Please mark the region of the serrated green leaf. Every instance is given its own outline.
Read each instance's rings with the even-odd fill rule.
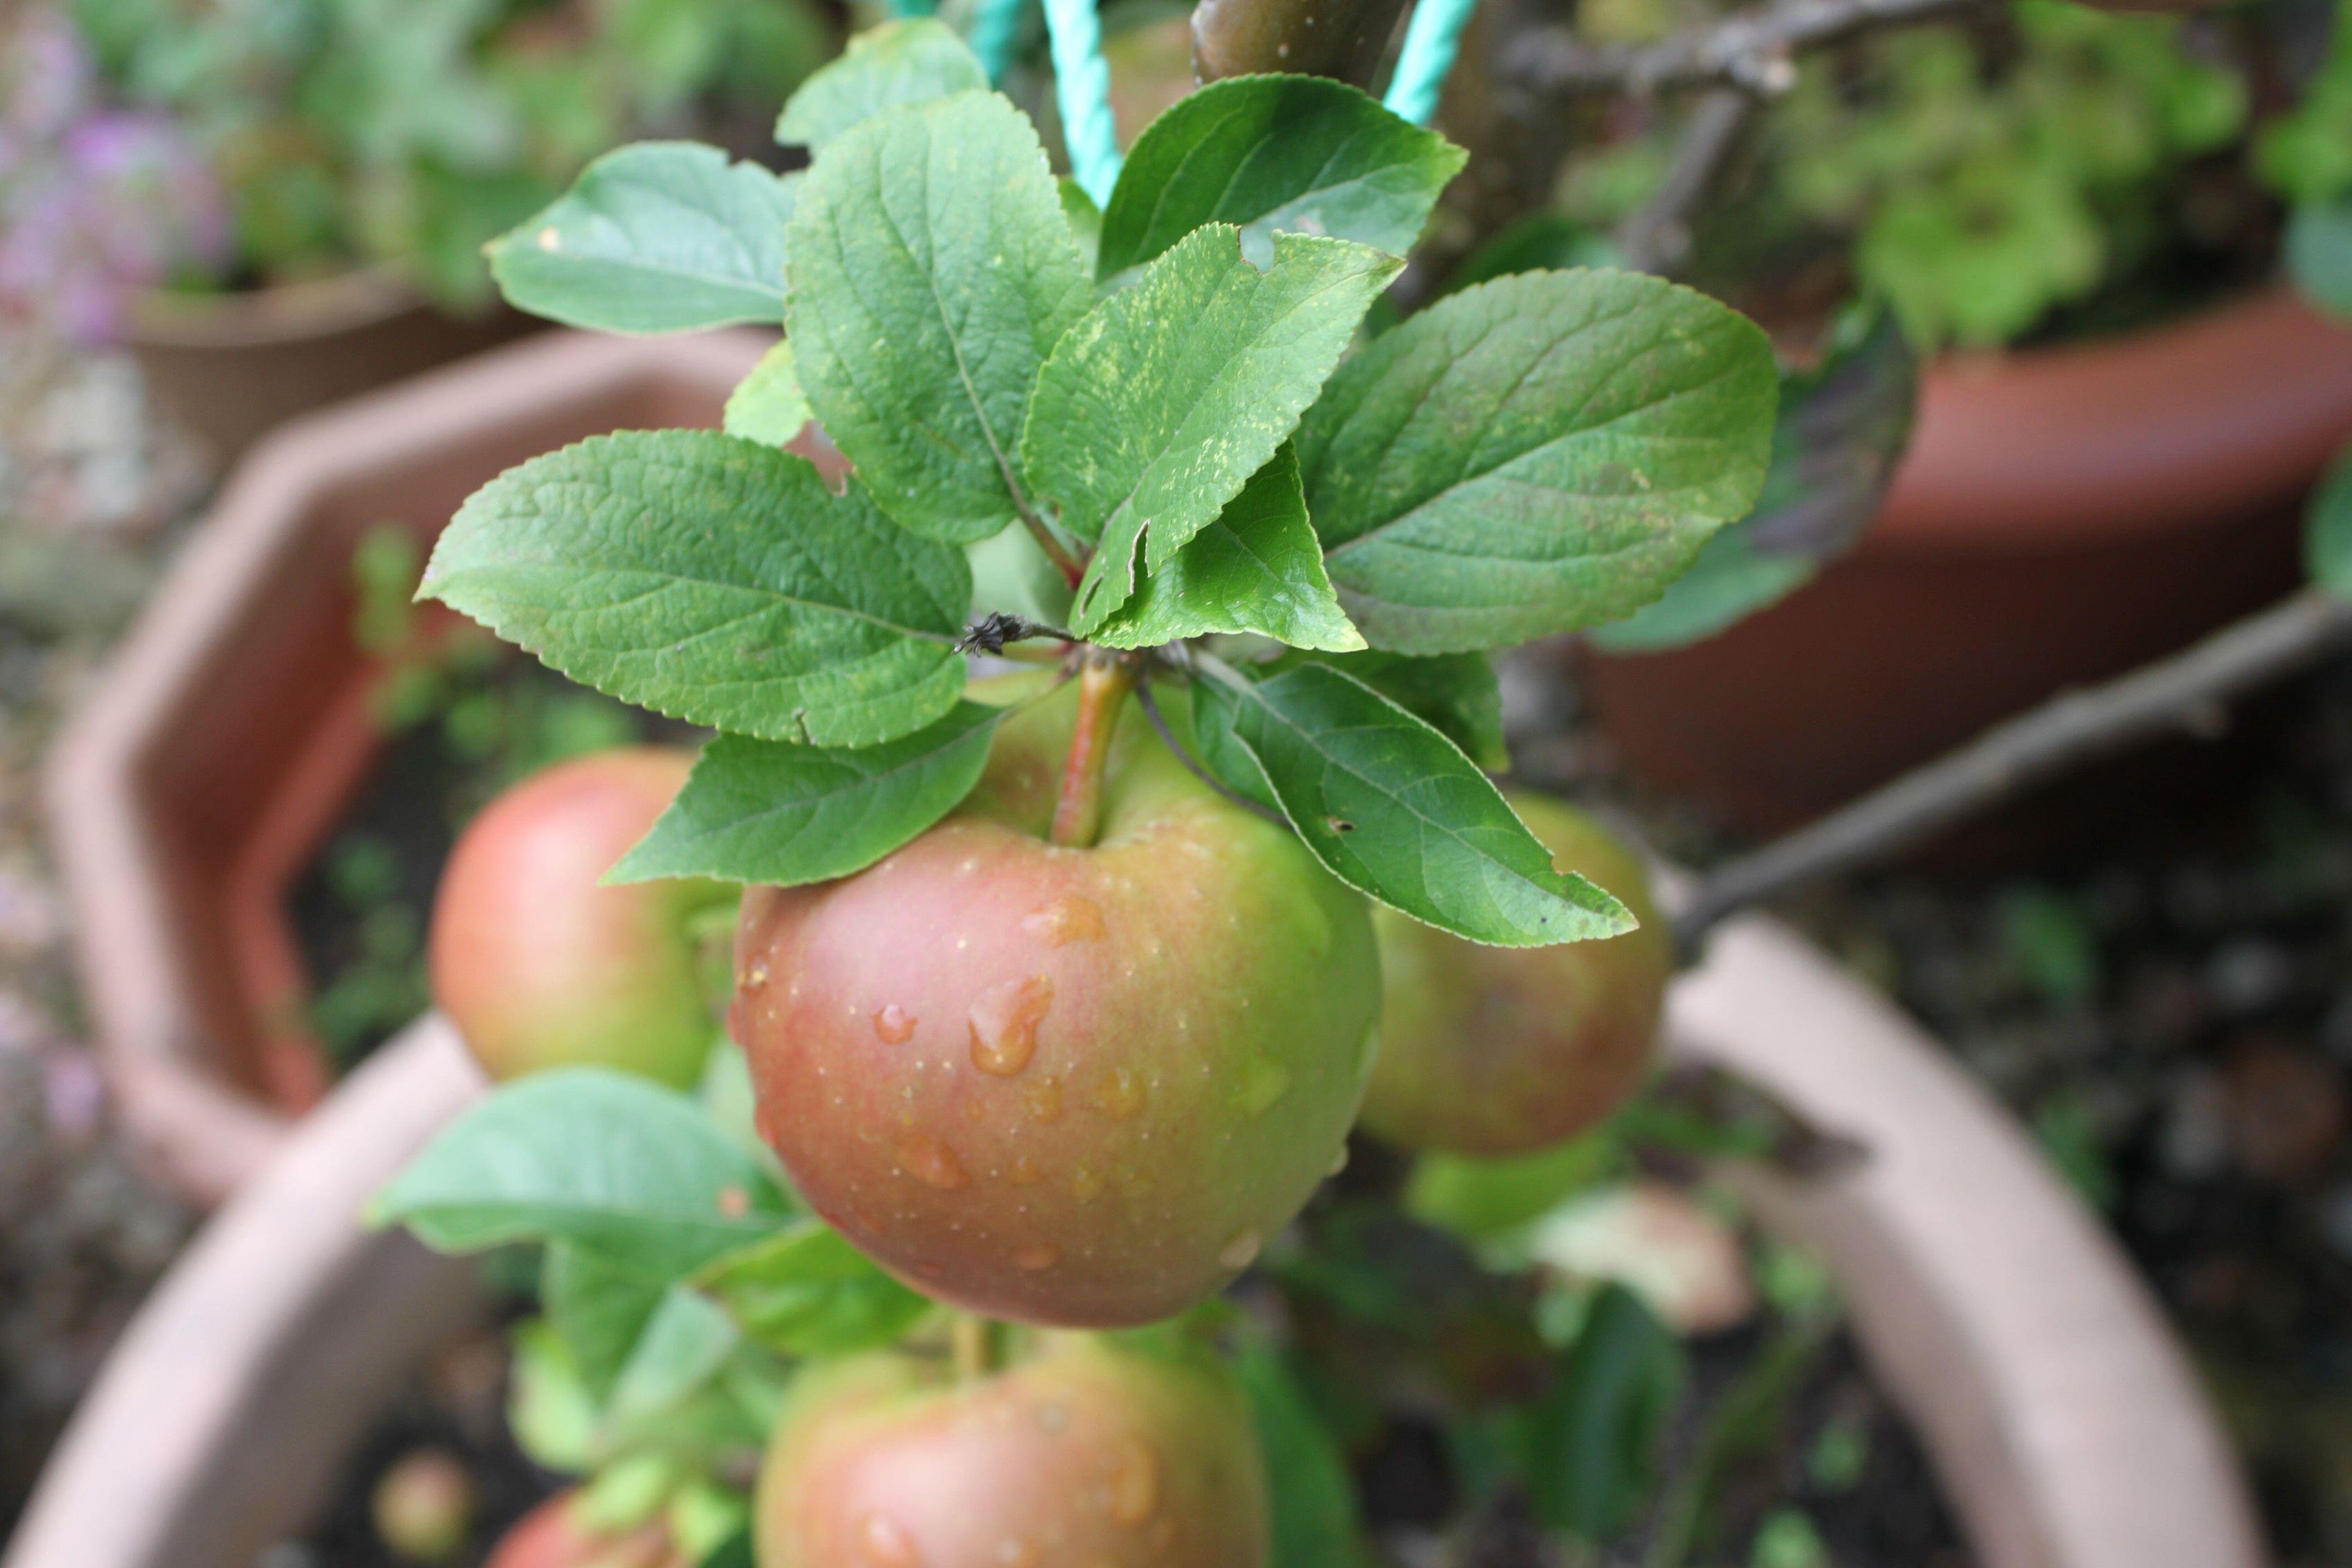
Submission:
[[[2291,216],[2284,245],[2288,267],[2300,290],[2315,303],[2334,314],[2352,319],[2352,193],[2327,202],[2312,202],[2297,207]]]
[[[2338,456],[2306,503],[2305,552],[2307,570],[2315,585],[2338,598],[2352,598],[2352,446],[2347,446]]]
[[[1452,295],[1379,339],[1338,372],[1299,427],[1298,447],[1308,504],[1343,605],[1373,647],[1419,654],[1496,647],[1616,619],[1657,595],[1719,526],[1751,510],[1769,458],[1777,380],[1768,341],[1754,324],[1703,295],[1652,278],[1607,271],[1517,274]]]
[[[790,329],[802,385],[827,433],[854,463],[883,510],[918,533],[962,544],[987,539],[1017,517],[1011,464],[1041,362],[1089,300],[1087,274],[1034,128],[1001,96],[974,92],[876,116],[831,144],[806,179],[792,230]]]
[[[782,447],[798,435],[813,414],[799,384],[790,340],[781,340],[766,352],[749,375],[731,393],[724,407],[722,430],[728,435]]]
[[[696,143],[655,142],[625,146],[590,163],[565,195],[488,247],[491,271],[510,304],[571,326],[625,333],[677,332],[745,322],[781,322],[784,318],[786,227],[793,213],[796,175],[778,175],[751,163],[730,163],[721,150]]]
[[[719,735],[707,746],[676,800],[609,876],[616,883],[691,875],[789,887],[847,875],[870,865],[935,824],[969,794],[986,764],[992,733],[1006,710],[964,700],[926,729],[870,748],[826,748]]]
[[[1291,653],[1274,663],[1274,671],[1310,659],[1328,663],[1356,679],[1438,730],[1482,768],[1497,773],[1508,769],[1509,756],[1503,728],[1500,690],[1494,668],[1484,654],[1467,653],[1422,657],[1369,650],[1352,653]]]
[[[1612,936],[1635,928],[1633,917],[1615,898],[1578,875],[1561,873],[1486,776],[1446,737],[1392,701],[1327,663],[1307,662],[1255,683],[1196,682],[1194,701],[1229,709],[1229,728],[1255,763],[1267,790],[1312,852],[1342,881],[1408,915],[1471,940],[1494,945],[1533,946]]]
[[[1244,255],[1261,268],[1270,264],[1276,231],[1338,237],[1402,256],[1415,243],[1441,192],[1461,169],[1467,154],[1438,133],[1412,125],[1354,87],[1321,77],[1259,74],[1216,81],[1179,100],[1147,127],[1130,149],[1103,215],[1097,276],[1106,279],[1150,260],[1205,223],[1238,226]]]
[[[437,1251],[467,1252],[513,1241],[551,1240],[573,1242],[650,1279],[673,1279],[774,1230],[787,1205],[760,1164],[711,1124],[689,1098],[635,1077],[606,1068],[575,1068],[536,1073],[499,1089],[439,1133],[377,1197],[371,1212],[377,1223],[402,1223]]]
[[[1165,568],[1149,574],[1129,599],[1095,631],[1092,640],[1116,647],[1146,647],[1213,633],[1260,633],[1292,646],[1340,651],[1361,648],[1364,642],[1341,612],[1323,566],[1321,548],[1305,508],[1295,455],[1286,442],[1218,516],[1190,541]]]
[[[547,1323],[560,1335],[569,1352],[569,1364],[592,1398],[600,1402],[608,1395],[662,1300],[666,1284],[593,1250],[559,1241],[546,1247],[541,1274],[541,1299]]]
[[[1908,442],[1916,401],[1917,359],[1892,312],[1879,310],[1852,321],[1819,368],[1783,377],[1769,470],[1753,512],[1708,539],[1688,570],[1667,586],[1663,595],[1624,620],[1595,627],[1586,635],[1593,646],[1613,653],[1653,651],[1700,641],[1780,599],[1814,577],[1819,564],[1850,550],[1880,507]]]
[[[1266,1473],[1269,1521],[1270,1568],[1346,1568],[1364,1562],[1353,1481],[1338,1442],[1319,1420],[1279,1353],[1259,1342],[1248,1341],[1233,1356],[1234,1372],[1246,1395]]]
[[[421,591],[480,621],[577,681],[670,716],[757,738],[827,745],[873,744],[927,726],[955,704],[966,679],[954,646],[971,590],[961,552],[898,529],[874,506],[855,476],[837,498],[801,457],[712,431],[674,430],[596,437],[510,469],[467,500],[434,550]]]
[[[1133,594],[1139,545],[1151,572],[1162,570],[1272,457],[1333,368],[1369,305],[1402,264],[1353,242],[1277,235],[1273,266],[1263,273],[1243,258],[1235,227],[1214,224],[1193,233],[1149,265],[1137,285],[1099,303],[1062,339],[1042,368],[1022,448],[1024,469],[1036,491],[1059,504],[1063,527],[1098,547],[1074,605],[1074,631],[1089,637]]]
[[[889,109],[930,101],[990,85],[981,63],[953,30],[933,17],[914,17],[886,22],[852,37],[844,54],[813,74],[787,100],[774,130],[777,142],[821,151],[849,131]]]
[[[929,1310],[929,1301],[888,1276],[831,1229],[809,1220],[761,1242],[714,1260],[695,1279],[696,1286],[720,1304],[747,1336],[779,1353],[801,1357],[845,1354],[893,1342]]]

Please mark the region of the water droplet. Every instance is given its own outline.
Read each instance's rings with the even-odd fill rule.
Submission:
[[[1146,1089],[1131,1070],[1122,1066],[1097,1084],[1091,1097],[1093,1104],[1105,1115],[1114,1120],[1125,1120],[1132,1117],[1142,1109],[1146,1099]]]
[[[1039,1244],[1023,1247],[1013,1254],[1013,1260],[1016,1268],[1027,1272],[1040,1272],[1053,1268],[1059,1260],[1059,1252],[1050,1245]]]
[[[1024,918],[1020,924],[1024,932],[1043,942],[1045,945],[1055,949],[1067,943],[1098,941],[1106,934],[1106,921],[1099,905],[1082,895],[1074,894],[1056,899]]]
[[[1344,1142],[1336,1150],[1327,1168],[1327,1176],[1336,1177],[1344,1172],[1349,1162],[1349,1148]]]
[[[873,1015],[873,1027],[877,1039],[887,1044],[901,1044],[911,1038],[917,1023],[916,1016],[896,1003],[884,1006]]]
[[[771,969],[766,960],[759,959],[751,963],[739,980],[740,988],[748,992],[757,992],[768,985],[771,976]]]
[[[1257,1258],[1262,1243],[1256,1232],[1246,1229],[1236,1234],[1218,1254],[1218,1262],[1225,1268],[1238,1270],[1247,1268]]]
[[[1040,1121],[1049,1122],[1058,1120],[1063,1111],[1063,1080],[1057,1076],[1049,1076],[1042,1079],[1030,1088],[1028,1098],[1031,1113]]]
[[[1262,1115],[1283,1098],[1290,1086],[1291,1075],[1287,1068],[1265,1055],[1251,1057],[1243,1068],[1237,1099],[1243,1110],[1252,1117]]]
[[[902,1136],[897,1146],[897,1155],[908,1173],[926,1184],[942,1191],[959,1190],[970,1185],[971,1178],[950,1149],[940,1140],[925,1132],[917,1131]]]
[[[894,1521],[880,1514],[868,1514],[859,1533],[863,1553],[873,1568],[921,1568],[920,1553],[907,1532]]]
[[[1105,1185],[1103,1178],[1086,1166],[1080,1164],[1073,1173],[1071,1183],[1073,1194],[1082,1201],[1090,1201],[1102,1194]]]
[[[1008,1170],[1008,1178],[1015,1186],[1034,1186],[1043,1180],[1043,1173],[1030,1156],[1025,1152],[1015,1155]]]
[[[982,994],[970,1010],[971,1058],[977,1068],[992,1075],[1011,1077],[1021,1072],[1035,1054],[1037,1027],[1051,1006],[1055,990],[1049,977],[1036,975],[999,984]]]
[[[1126,1437],[1113,1447],[1108,1497],[1108,1511],[1115,1521],[1131,1528],[1148,1521],[1158,1509],[1160,1490],[1159,1463],[1151,1449],[1137,1438]]]

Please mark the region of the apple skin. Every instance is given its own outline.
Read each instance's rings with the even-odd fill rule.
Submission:
[[[752,890],[743,903],[732,1027],[751,1068],[761,1130],[807,1203],[857,1247],[921,1291],[992,1316],[1070,1328],[1130,1326],[1171,1315],[1230,1282],[1330,1173],[1360,1102],[1377,1038],[1378,957],[1366,900],[1331,878],[1289,832],[1228,804],[1188,773],[1129,700],[1108,756],[1102,835],[1090,848],[1045,841],[1076,707],[1068,686],[1002,722],[981,785],[942,823],[861,874],[806,889]],[[1161,697],[1171,727],[1188,724],[1182,693]]]
[[[1118,1349],[1091,1335],[1045,1334],[1030,1360],[992,1376],[960,1384],[937,1362],[885,1352],[804,1373],[770,1444],[755,1503],[757,1558],[762,1568],[1258,1568],[1268,1563],[1267,1504],[1262,1462],[1244,1399],[1227,1371],[1204,1352]]]
[[[574,1516],[578,1492],[567,1491],[536,1507],[506,1532],[483,1568],[692,1568],[684,1553],[671,1544],[666,1531],[658,1522],[618,1535],[589,1531]]]
[[[1375,913],[1385,990],[1381,1052],[1362,1114],[1366,1129],[1402,1147],[1492,1157],[1522,1152],[1571,1137],[1602,1119],[1637,1088],[1650,1065],[1673,956],[1670,931],[1656,912],[1641,860],[1587,816],[1545,796],[1514,791],[1510,803],[1562,869],[1579,872],[1617,896],[1641,921],[1640,929],[1611,939],[1538,948],[1502,948],[1472,943],[1383,908]]]
[[[600,888],[598,881],[667,808],[692,766],[691,753],[663,748],[626,748],[551,766],[499,797],[469,825],[451,854],[436,895],[428,945],[433,993],[491,1078],[501,1079],[555,1066],[596,1064],[629,1070],[680,1088],[694,1084],[718,1033],[690,922],[699,912],[738,899],[731,886],[692,879]]]

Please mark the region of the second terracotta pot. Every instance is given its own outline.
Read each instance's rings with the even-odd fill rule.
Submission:
[[[2352,330],[2276,291],[2169,327],[2108,342],[1939,363],[1925,377],[1917,434],[1886,504],[1860,547],[1792,597],[1705,642],[1664,653],[1586,658],[1585,689],[1606,731],[1634,767],[1753,831],[1777,830],[1817,815],[2068,686],[2111,676],[2171,650],[2285,592],[2299,574],[2298,501],[2352,429]]]

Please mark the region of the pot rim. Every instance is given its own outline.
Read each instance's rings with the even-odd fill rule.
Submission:
[[[1947,356],[1925,372],[1914,440],[1861,547],[1862,553],[2011,553],[2105,544],[2207,524],[2218,515],[2252,515],[2293,498],[2315,480],[2352,427],[2352,324],[2325,318],[2286,285],[2274,284],[2172,322],[2113,337],[1987,355]]]
[[[1702,965],[1675,982],[1665,1033],[1672,1054],[1748,1076],[1823,1131],[1860,1138],[1874,1152],[1857,1166],[1802,1184],[1752,1171],[1744,1177],[1767,1226],[1821,1251],[1847,1297],[1864,1350],[1911,1420],[1982,1568],[2261,1568],[2264,1557],[2236,1465],[2166,1325],[2115,1245],[2051,1171],[2022,1131],[1956,1068],[1924,1031],[1777,921],[1751,915],[1720,929]],[[484,1089],[451,1026],[423,1019],[345,1082],[289,1140],[286,1152],[214,1219],[132,1323],[49,1462],[0,1568],[232,1568],[302,1520],[379,1399],[397,1387],[438,1333],[462,1317],[472,1273],[359,1221],[359,1206],[425,1139]],[[352,1321],[352,1283],[372,1274],[365,1324]]]

